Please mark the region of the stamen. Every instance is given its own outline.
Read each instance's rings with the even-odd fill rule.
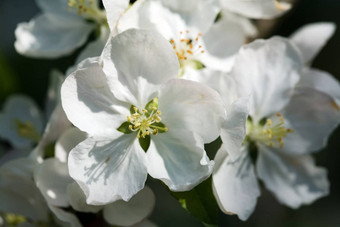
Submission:
[[[256,125],[258,126],[252,125],[248,126],[248,137],[255,142],[261,142],[271,147],[283,148],[284,146],[284,139],[288,133],[292,133],[295,131],[292,129],[284,127],[284,125],[285,121],[283,116],[279,113],[277,113],[273,119],[267,119],[265,125]],[[248,122],[247,122],[249,124],[253,124]]]
[[[39,142],[40,138],[41,138],[39,133],[38,133],[36,129],[32,123],[28,121],[26,122],[22,122],[21,120],[17,119],[15,119],[15,123],[17,132],[20,137],[24,138],[29,139],[35,142]]]
[[[86,18],[87,19],[93,20],[101,24],[107,23],[106,22],[106,15],[104,10],[99,9],[99,7],[91,0],[68,0],[68,6],[70,10],[74,10],[78,13],[77,14],[82,16]]]
[[[172,44],[174,50],[176,50],[176,54],[179,60],[181,67],[185,65],[187,61],[194,60],[199,55],[204,53],[205,52],[202,48],[200,37],[203,35],[199,32],[196,37],[193,37],[189,30],[186,30],[185,33],[182,31],[179,32],[180,36],[180,38],[176,40],[172,39],[170,39],[170,44]]]
[[[149,113],[147,109],[144,109],[140,110],[136,107],[133,107],[134,113],[127,117],[129,123],[131,123],[129,126],[129,130],[134,131],[138,131],[137,136],[137,138],[145,138],[145,137],[150,135],[150,134],[154,135],[158,134],[159,131],[165,132],[168,130],[167,127],[162,127],[155,124],[162,122],[161,121],[161,116],[160,118],[161,112],[156,107],[152,107],[152,110],[150,114]]]

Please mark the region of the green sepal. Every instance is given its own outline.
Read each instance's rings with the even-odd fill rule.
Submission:
[[[155,98],[153,99],[149,102],[146,104],[145,109],[148,111],[146,115],[149,116],[150,116],[151,112],[152,112],[154,107],[157,109],[158,109],[158,98]]]
[[[126,121],[127,122],[122,123],[121,126],[118,127],[117,130],[125,134],[129,134],[133,132],[129,129],[129,125],[131,125],[130,123]]]
[[[151,139],[149,135],[148,135],[146,136],[144,137],[146,138],[139,138],[139,143],[142,148],[146,153],[150,145],[150,141]]]
[[[132,105],[131,105],[130,109],[130,113],[131,115],[135,113],[134,107],[136,106]]]
[[[47,144],[44,148],[43,153],[43,157],[44,159],[51,158],[55,156],[55,143],[52,142],[52,143]]]
[[[170,192],[179,201],[183,208],[189,212],[192,215],[198,219],[206,226],[217,226],[218,222],[219,208],[215,198],[212,191],[212,179],[211,177],[206,180],[191,190],[186,192]]]

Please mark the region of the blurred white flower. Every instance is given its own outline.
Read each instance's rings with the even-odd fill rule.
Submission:
[[[15,148],[21,149],[30,148],[36,143],[39,142],[41,135],[43,127],[43,120],[39,109],[33,100],[27,96],[21,95],[16,94],[8,98],[5,103],[3,107],[3,111],[0,115],[0,137],[6,140]]]
[[[290,3],[279,0],[219,0],[222,8],[229,10],[232,12],[236,13],[249,18],[256,19],[271,19],[279,16],[288,11],[291,7]]]
[[[230,74],[236,81],[239,94],[250,94],[250,116],[247,122],[247,137],[241,149],[237,150],[227,146],[223,145],[215,157],[216,166],[213,175],[213,186],[214,192],[221,209],[226,213],[236,213],[240,219],[246,220],[254,210],[260,192],[256,177],[262,180],[267,189],[271,191],[278,199],[282,203],[295,209],[303,204],[308,204],[319,198],[328,194],[329,186],[326,176],[326,170],[315,166],[313,159],[308,153],[319,150],[325,146],[329,135],[339,123],[339,110],[334,107],[332,97],[313,88],[302,88],[297,86],[302,76],[303,64],[298,51],[287,39],[276,37],[266,41],[258,40],[241,48]],[[255,161],[256,173],[252,162]]]
[[[232,57],[245,42],[249,31],[252,26],[249,21],[236,15],[228,14],[223,16],[215,23],[217,17],[220,10],[218,0],[182,1],[177,0],[173,1],[165,0],[161,1],[155,0],[138,0],[121,18],[118,25],[118,31],[123,31],[130,28],[139,28],[153,30],[158,32],[164,36],[171,43],[180,63],[182,74],[187,66],[198,69],[204,65],[206,67],[226,71],[230,70],[228,66],[232,63]]]
[[[66,79],[62,87],[62,101],[63,107],[70,121],[78,128],[88,133],[90,137],[73,149],[69,156],[69,169],[71,177],[75,179],[86,195],[87,203],[96,205],[105,204],[121,199],[126,201],[143,188],[148,173],[153,177],[161,180],[169,186],[171,190],[180,191],[189,190],[208,177],[211,173],[213,164],[206,155],[204,149],[204,144],[212,141],[218,137],[220,124],[224,113],[219,95],[211,89],[201,84],[190,81],[175,79],[178,74],[178,60],[169,42],[157,33],[141,30],[132,29],[118,35],[107,44],[102,55],[102,64],[98,63],[95,59],[86,60],[79,68]]]
[[[37,4],[42,11],[42,13],[38,15],[29,22],[25,22],[18,24],[15,34],[16,38],[15,47],[18,52],[26,56],[40,58],[55,58],[70,54],[77,48],[83,45],[86,41],[89,34],[97,28],[99,32],[102,26],[107,27],[107,23],[113,31],[120,14],[127,8],[129,0],[117,0],[113,1],[105,0],[103,2],[106,10],[100,9],[98,0],[36,0]],[[108,32],[103,33],[108,34]]]

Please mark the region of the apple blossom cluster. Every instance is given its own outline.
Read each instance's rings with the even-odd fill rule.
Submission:
[[[0,138],[9,146],[0,159],[0,221],[6,226],[88,226],[89,215],[93,226],[158,226],[149,219],[157,199],[148,181],[158,181],[193,215],[205,224],[218,225],[218,220],[208,220],[198,215],[191,203],[200,204],[213,217],[216,209],[245,221],[253,213],[262,185],[274,195],[280,203],[292,208],[311,203],[329,194],[329,184],[326,169],[316,166],[312,155],[326,146],[328,138],[340,122],[340,84],[328,73],[311,67],[313,60],[335,31],[335,25],[329,21],[306,25],[287,38],[277,36],[267,39],[262,39],[254,20],[278,18],[292,7],[288,2],[273,0],[138,0],[131,3],[127,0],[35,0],[42,12],[29,21],[18,24],[15,31],[17,52],[27,57],[55,59],[81,50],[66,72],[51,70],[50,80],[44,112],[30,97],[19,94],[12,95],[2,106],[0,114]],[[220,141],[220,148],[216,151],[208,150],[206,144]],[[190,196],[198,191],[207,198]]]

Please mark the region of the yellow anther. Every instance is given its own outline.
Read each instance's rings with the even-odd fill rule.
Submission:
[[[159,130],[166,131],[167,131],[167,128],[159,126],[160,125],[155,125],[155,123],[159,123],[161,122],[161,118],[160,116],[161,112],[156,108],[158,107],[153,106],[152,108],[152,112],[148,113],[147,109],[144,109],[140,110],[136,107],[133,107],[135,113],[127,117],[128,121],[131,125],[129,125],[129,129],[132,131],[138,131],[137,136],[139,139],[140,137],[144,138],[149,135],[152,134],[154,135],[158,133]]]
[[[189,64],[185,62],[187,62],[191,60],[197,60],[195,57],[205,52],[201,49],[203,47],[202,46],[199,42],[201,34],[199,34],[194,38],[193,38],[190,33],[188,29],[184,32],[180,31],[180,37],[177,39],[170,39],[170,42],[175,50],[176,50],[176,54],[180,63],[180,64],[182,68],[185,64]]]
[[[263,125],[261,124],[254,125],[251,121],[247,121],[248,138],[253,141],[256,142],[260,142],[266,144],[271,147],[282,148],[284,145],[284,138],[286,137],[287,133],[292,133],[294,130],[287,128],[284,127],[284,117],[279,113],[278,113],[271,119],[266,119],[266,124]]]
[[[267,122],[266,122],[269,127],[273,124],[272,123],[271,119],[267,119]]]

